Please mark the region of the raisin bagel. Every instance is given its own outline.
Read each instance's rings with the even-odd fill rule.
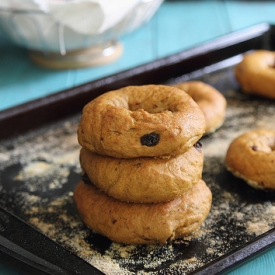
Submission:
[[[226,159],[226,166],[228,170],[237,177],[241,178],[254,188],[258,189],[275,190],[275,130],[260,129],[258,130],[253,130],[245,133],[234,139],[227,150]]]
[[[115,242],[130,244],[152,244],[163,245],[167,242],[184,236],[199,228],[207,216],[211,207],[212,195],[210,190],[201,179],[196,185],[181,196],[172,201],[163,203],[130,203],[117,200],[107,195],[91,184],[86,184],[82,181],[76,186],[73,197],[81,218],[87,226],[95,232],[105,236]]]
[[[78,140],[81,146],[93,152],[103,155],[111,156],[117,158],[130,158],[147,156],[152,157],[177,155],[185,152],[197,142],[205,132],[205,119],[203,113],[195,102],[188,94],[184,93],[178,88],[161,85],[146,85],[142,86],[128,86],[115,91],[111,91],[101,95],[90,102],[84,107],[78,130]]]
[[[111,196],[119,200],[138,203],[159,202],[164,202],[172,200],[181,195],[199,181],[202,177],[203,161],[204,155],[200,143],[197,143],[189,149],[183,154],[172,157],[168,159],[144,157],[128,159],[121,159],[105,156],[90,152],[86,149],[82,148],[80,154],[80,163],[84,173],[86,173],[89,180],[96,186]]]

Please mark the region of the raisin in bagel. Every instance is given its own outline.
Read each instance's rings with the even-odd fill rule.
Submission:
[[[163,203],[128,203],[117,200],[107,195],[91,184],[86,184],[82,181],[77,185],[74,194],[74,199],[81,218],[87,226],[95,232],[103,235],[116,242],[131,244],[155,244],[162,245],[169,241],[182,237],[197,229],[207,217],[211,206],[212,196],[211,191],[201,179],[196,185],[181,196],[172,201]]]
[[[185,82],[179,83],[174,86],[184,91],[191,96],[198,105],[202,111],[205,117],[206,125],[205,134],[209,134],[215,131],[222,126],[224,122],[226,113],[226,109],[227,103],[225,97],[217,90],[213,87],[207,84],[200,81],[189,81]]]
[[[275,99],[275,52],[264,50],[257,50],[250,53],[245,54],[242,61],[236,66],[235,71],[235,75],[242,88],[243,92],[249,93],[270,98]]]
[[[226,159],[226,165],[228,170],[230,171],[236,176],[243,179],[251,186],[257,189],[275,189],[275,130],[259,129],[261,130],[253,130],[245,133],[234,139],[227,150]]]
[[[80,154],[80,163],[83,170],[91,182],[109,195],[117,199],[124,201],[140,203],[157,202],[164,202],[172,200],[181,195],[199,181],[202,177],[203,161],[203,152],[200,143],[197,143],[189,149],[183,154],[168,159],[158,158],[144,157],[128,159],[121,159],[105,156],[90,152],[86,149],[82,148]]]
[[[203,113],[191,97],[177,88],[160,85],[145,85],[143,86],[129,86],[118,90],[105,93],[93,100],[84,107],[81,120],[78,129],[78,140],[81,146],[93,152],[118,158],[131,158],[145,156],[151,157],[176,155],[185,152],[197,142],[205,132],[205,119]]]

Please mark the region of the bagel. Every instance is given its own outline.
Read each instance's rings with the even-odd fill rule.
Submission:
[[[91,152],[86,149],[82,148],[80,154],[80,164],[83,170],[87,175],[90,181],[96,186],[111,196],[119,200],[138,203],[159,202],[164,202],[172,200],[181,195],[199,181],[202,177],[203,161],[204,156],[200,144],[198,143],[189,149],[185,153],[168,159],[144,157],[128,159],[119,159],[111,157],[99,155]]]
[[[253,130],[245,133],[233,140],[228,149],[226,155],[226,168],[234,175],[244,180],[251,186],[256,189],[275,190],[275,130],[259,129],[261,130]]]
[[[215,131],[222,126],[223,122],[224,123],[226,112],[227,103],[225,97],[217,90],[213,87],[208,84],[204,83],[200,81],[189,81],[176,84],[174,86],[184,91],[191,96],[198,105],[202,111],[205,117],[206,125],[205,134],[209,134]]]
[[[195,144],[202,136],[205,130],[205,119],[203,114],[199,107],[189,95],[176,88],[162,85],[146,85],[142,86],[130,86],[106,93],[101,95],[90,102],[84,107],[78,130],[78,141],[81,146],[92,152],[117,158],[126,158],[168,156],[175,155],[183,153]]]
[[[122,202],[107,195],[91,184],[85,184],[82,180],[75,188],[73,197],[81,218],[86,225],[95,232],[105,236],[115,242],[130,244],[152,244],[163,245],[167,242],[180,238],[196,230],[203,222],[206,218],[211,207],[212,197],[211,191],[201,179],[196,185],[181,196],[172,201],[163,203],[142,203],[144,204]]]
[[[243,60],[235,67],[235,75],[242,88],[243,92],[256,95],[265,97],[275,99],[275,52],[270,51],[266,50],[257,50],[253,52],[248,53],[243,56]]]

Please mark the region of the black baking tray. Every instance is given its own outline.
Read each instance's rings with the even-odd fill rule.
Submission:
[[[273,102],[259,98],[243,95],[232,73],[234,65],[239,62],[243,53],[257,49],[275,50],[275,26],[264,23],[219,38],[191,49],[94,81],[33,101],[0,112],[0,143],[13,158],[17,144],[23,145],[27,142],[34,142],[38,135],[40,142],[47,142],[54,135],[61,138],[76,134],[73,130],[79,119],[83,106],[92,99],[105,92],[129,85],[158,84],[167,84],[194,79],[202,80],[211,84],[224,93],[228,100],[229,104],[239,102],[247,112],[235,118],[243,123],[243,119],[252,115],[250,109],[252,105],[259,115],[263,110],[273,112]],[[30,221],[41,217],[35,212],[35,217],[30,215],[27,208],[26,214],[22,214],[21,208],[24,203],[16,194],[26,194],[31,189],[30,195],[39,198],[42,202],[36,202],[35,207],[41,210],[43,205],[43,196],[48,196],[50,202],[61,197],[66,197],[66,203],[60,208],[70,219],[70,215],[76,219],[77,215],[71,200],[71,193],[79,179],[79,171],[73,167],[69,166],[70,171],[66,178],[66,183],[56,189],[43,191],[24,187],[24,182],[14,176],[23,172],[23,164],[16,162],[16,158],[0,172],[0,259],[25,274],[104,274],[80,255],[65,242],[58,238],[53,238]],[[173,249],[175,255],[155,270],[151,267],[147,269],[139,263],[141,258],[145,258],[150,254],[145,246],[131,248],[135,255],[131,259],[134,263],[126,265],[121,257],[116,261],[129,271],[152,274],[219,274],[229,270],[248,260],[273,246],[275,242],[275,225],[269,225],[266,231],[259,234],[246,234],[242,232],[244,228],[233,219],[229,220],[224,211],[217,216],[225,215],[217,221],[221,229],[210,236],[219,239],[217,232],[223,234],[223,238],[227,240],[230,247],[218,253],[209,250],[202,238],[193,238],[173,243]],[[209,164],[208,170],[203,175],[206,180],[215,179],[220,185],[210,185],[215,210],[215,199],[219,200],[219,191],[224,190],[233,197],[228,205],[234,210],[239,207],[238,213],[242,214],[241,206],[245,209],[267,203],[272,206],[275,202],[273,193],[256,192],[234,177],[224,169],[223,164],[218,158],[213,157],[207,160]],[[86,233],[84,242],[94,249],[102,256],[109,248],[112,243],[105,238],[89,232],[84,226],[80,229]],[[203,263],[185,271],[167,268],[184,257],[195,260],[197,256],[205,259]],[[218,140],[223,140],[225,132],[219,130],[211,136],[206,138],[205,142],[206,146]],[[43,218],[47,219],[48,225],[56,219],[43,207],[44,214]],[[69,232],[68,226],[63,221],[64,232],[73,238],[74,232]],[[162,257],[164,252],[159,247],[155,257]],[[230,118],[224,127],[233,130]],[[36,162],[49,164],[40,155]],[[36,178],[36,182],[45,180],[46,185],[48,179]],[[57,149],[44,147],[45,151],[53,150]],[[221,170],[214,175],[216,167]],[[215,165],[215,169],[210,169],[210,164]],[[204,256],[201,251],[209,251]],[[247,128],[255,123],[251,121]],[[231,90],[236,91],[233,96]]]

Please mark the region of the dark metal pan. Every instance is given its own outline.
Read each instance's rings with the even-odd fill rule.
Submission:
[[[268,24],[260,24],[245,30],[227,35],[186,51],[70,89],[0,112],[0,253],[1,259],[24,273],[47,274],[128,274],[132,273],[145,274],[218,274],[233,268],[247,260],[272,247],[275,240],[275,222],[270,217],[270,213],[275,213],[275,198],[274,194],[254,190],[228,172],[224,165],[224,156],[226,148],[232,138],[242,132],[260,125],[265,126],[275,121],[275,102],[273,101],[243,94],[234,76],[234,67],[241,59],[243,53],[257,49],[274,50],[275,27]],[[213,193],[213,204],[209,216],[197,234],[161,247],[143,246],[131,246],[115,244],[106,238],[93,233],[82,223],[75,208],[72,197],[73,191],[80,178],[80,170],[78,159],[79,146],[76,140],[76,130],[83,106],[97,96],[105,92],[129,85],[158,84],[169,84],[193,79],[201,80],[214,86],[226,97],[228,104],[227,118],[223,126],[213,134],[203,137],[201,141],[205,150],[205,163],[203,178]]]

